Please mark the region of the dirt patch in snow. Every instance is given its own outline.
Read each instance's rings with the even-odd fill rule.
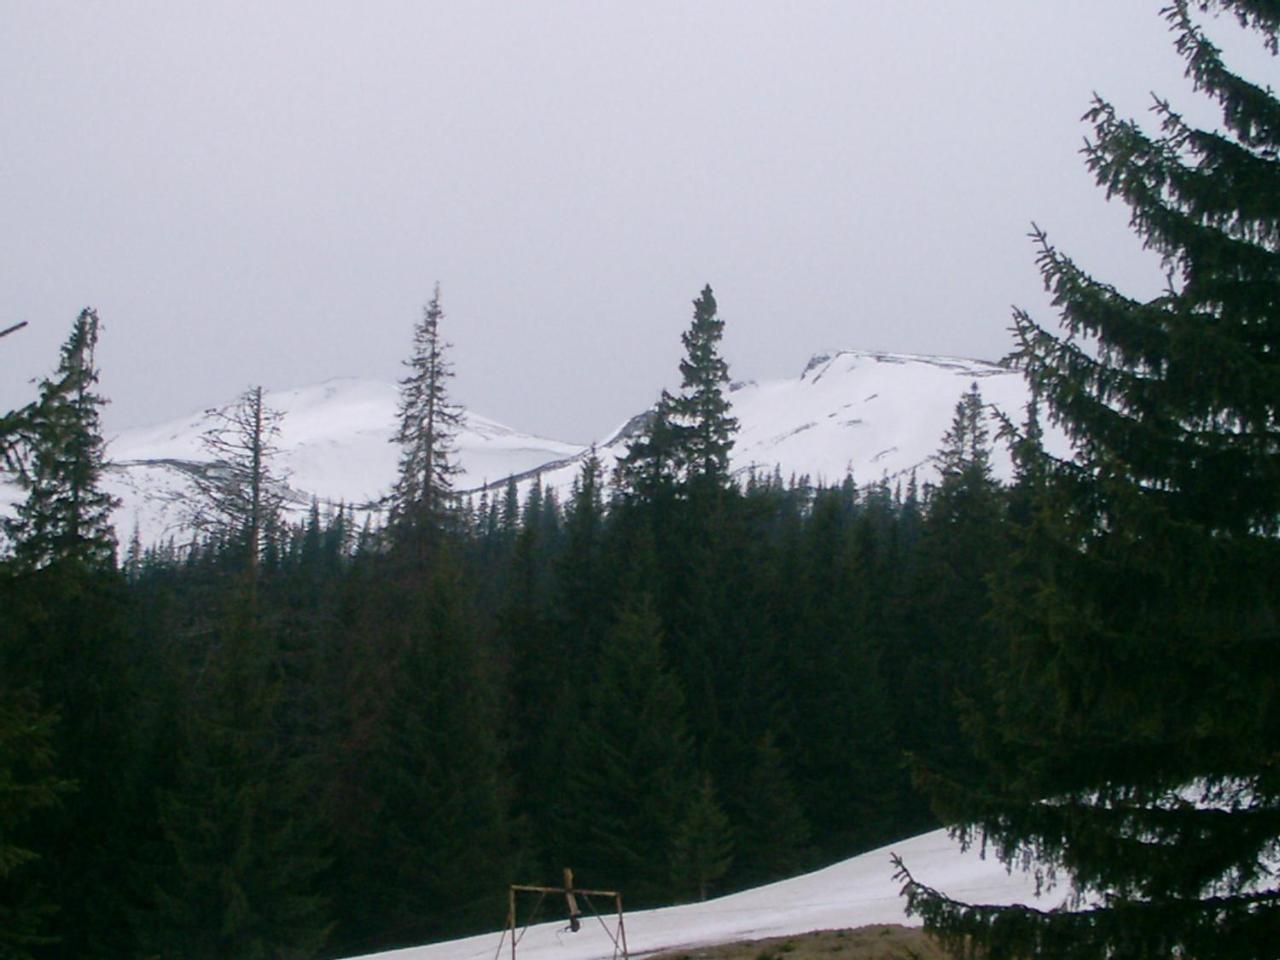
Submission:
[[[676,950],[653,955],[649,960],[952,960],[952,955],[921,930],[894,924],[866,926],[854,929],[820,931],[807,934]]]

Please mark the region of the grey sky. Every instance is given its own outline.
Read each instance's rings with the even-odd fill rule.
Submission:
[[[710,281],[727,323],[724,350],[738,379],[795,375],[816,350],[858,347],[996,358],[1006,351],[1010,303],[1049,317],[1026,232],[1033,219],[1088,268],[1138,296],[1156,291],[1160,273],[1127,230],[1127,210],[1105,202],[1076,153],[1087,130],[1080,118],[1096,88],[1128,115],[1144,116],[1154,89],[1198,119],[1213,116],[1189,89],[1158,12],[1164,0],[1048,0],[638,3],[0,2],[0,324],[31,321],[0,348],[0,406],[24,402],[83,305],[97,306],[105,328],[99,355],[111,429],[166,419],[229,398],[252,382],[276,389],[343,375],[395,378],[422,305],[439,279],[457,374],[454,397],[477,411],[528,431],[570,440],[598,438],[674,384],[692,297]],[[1272,80],[1276,64],[1253,43],[1244,48],[1250,77]]]

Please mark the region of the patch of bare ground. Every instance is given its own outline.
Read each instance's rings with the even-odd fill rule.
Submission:
[[[921,930],[894,924],[868,926],[851,929],[819,931],[807,934],[674,950],[653,955],[646,960],[953,960],[952,955]]]

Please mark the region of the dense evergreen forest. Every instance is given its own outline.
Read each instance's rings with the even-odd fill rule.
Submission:
[[[1274,957],[1280,937],[1280,671],[1280,326],[1280,107],[1271,90],[1230,73],[1196,16],[1223,11],[1280,51],[1280,13],[1270,0],[1176,0],[1164,11],[1194,84],[1223,108],[1221,130],[1196,130],[1160,100],[1156,136],[1097,101],[1086,159],[1102,187],[1130,204],[1135,232],[1166,261],[1168,291],[1140,302],[1091,277],[1037,232],[1043,276],[1060,312],[1060,332],[1015,315],[1016,358],[1038,396],[1019,423],[1002,424],[1019,469],[1008,487],[992,479],[986,416],[976,387],[964,395],[938,448],[938,482],[815,487],[802,477],[728,475],[735,429],[711,288],[696,297],[676,393],[664,393],[612,476],[592,457],[564,500],[535,484],[461,498],[452,487],[456,423],[439,290],[414,330],[399,407],[400,472],[381,525],[360,524],[341,506],[316,504],[302,523],[285,523],[271,461],[276,418],[254,389],[218,416],[207,441],[219,460],[191,505],[198,538],[183,548],[116,544],[104,493],[93,310],[78,316],[55,369],[28,406],[0,417],[0,458],[26,492],[5,530],[0,591],[0,957],[339,957],[501,926],[508,882],[553,882],[568,865],[583,885],[620,889],[629,908],[698,898],[788,875],[945,822],[1015,866],[1034,859],[1079,894],[1071,911],[958,903],[899,867],[909,907],[960,954],[988,957]],[[1076,456],[1056,460],[1039,444],[1042,415],[1067,431]]]
[[[207,442],[222,467],[203,478],[192,515],[200,534],[187,546],[116,546],[98,481],[102,467],[92,310],[78,317],[56,372],[30,407],[10,416],[9,446],[29,493],[8,528],[11,549],[3,567],[5,722],[0,734],[14,801],[5,806],[6,885],[23,909],[0,925],[12,956],[342,956],[500,927],[509,882],[548,882],[570,865],[581,884],[622,890],[628,907],[684,901],[780,878],[921,830],[934,823],[906,768],[907,752],[962,757],[954,694],[973,672],[983,644],[984,576],[1000,556],[1007,494],[990,476],[985,410],[975,387],[959,404],[953,429],[940,442],[941,483],[814,488],[803,478],[727,476],[733,430],[715,301],[709,287],[696,301],[677,395],[665,394],[613,478],[591,457],[564,503],[537,484],[461,498],[451,490],[453,407],[438,291],[416,329],[400,406],[401,469],[382,526],[357,525],[349,510],[316,504],[302,523],[284,522],[271,453],[276,419],[255,389],[215,417]]]

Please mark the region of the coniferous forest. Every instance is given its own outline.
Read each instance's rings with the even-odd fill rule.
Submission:
[[[116,545],[103,494],[92,310],[78,317],[57,369],[8,435],[30,492],[8,529],[13,550],[4,567],[5,743],[17,805],[4,808],[13,854],[4,882],[26,898],[11,947],[32,956],[342,956],[500,927],[508,883],[549,881],[570,865],[582,885],[622,890],[629,907],[687,901],[791,875],[934,825],[927,801],[911,786],[906,751],[949,757],[963,752],[952,695],[980,652],[985,574],[999,555],[1007,493],[991,477],[985,414],[976,387],[964,397],[940,449],[940,485],[813,488],[802,478],[728,476],[733,429],[715,298],[708,287],[695,302],[678,394],[665,394],[613,478],[591,457],[565,501],[535,483],[462,498],[451,491],[452,439],[457,426],[438,292],[415,330],[399,405],[401,469],[381,527],[355,523],[349,510],[316,504],[302,523],[284,523],[271,457],[276,419],[254,389],[216,417],[208,441],[224,468],[201,479],[197,539],[188,547]]]
[[[694,300],[676,392],[663,394],[617,469],[589,458],[569,495],[514,483],[462,498],[452,486],[460,409],[452,403],[445,309],[437,287],[408,344],[396,435],[401,465],[380,524],[360,522],[342,505],[316,504],[300,523],[285,519],[272,457],[278,419],[256,388],[220,413],[207,440],[221,467],[201,478],[189,547],[116,543],[105,493],[94,310],[83,311],[31,403],[0,418],[0,458],[25,495],[6,525],[0,582],[0,957],[341,957],[501,927],[510,882],[553,883],[570,866],[582,886],[621,890],[628,908],[689,901],[794,874],[948,822],[1013,862],[1027,849],[1062,870],[1086,897],[1075,914],[962,905],[902,874],[911,907],[962,952],[1041,957],[1258,957],[1272,955],[1280,926],[1273,872],[1280,836],[1278,627],[1280,487],[1279,105],[1270,91],[1233,76],[1192,17],[1193,7],[1221,8],[1277,46],[1280,16],[1268,2],[1174,3],[1167,14],[1196,84],[1222,106],[1226,133],[1195,131],[1163,102],[1157,139],[1098,101],[1087,161],[1104,188],[1130,203],[1135,231],[1169,263],[1169,292],[1141,303],[1092,278],[1040,237],[1040,267],[1062,313],[1060,335],[1018,314],[1016,356],[1040,399],[994,439],[977,386],[963,396],[938,447],[939,481],[815,486],[803,477],[729,475],[734,428],[718,307],[709,286]],[[1042,416],[1064,427],[1078,451],[1070,462],[1049,457],[1039,443]],[[994,442],[1011,443],[1019,471],[1011,484],[997,483],[988,460]]]

